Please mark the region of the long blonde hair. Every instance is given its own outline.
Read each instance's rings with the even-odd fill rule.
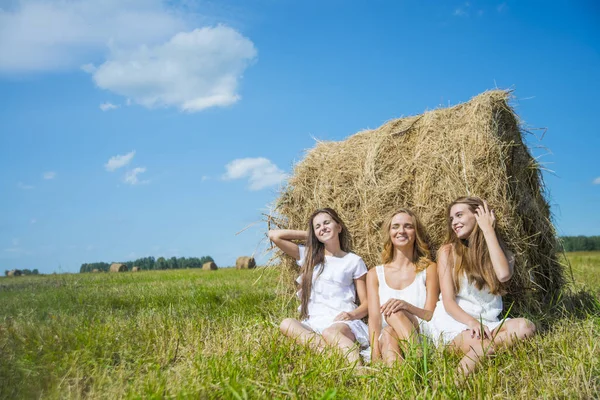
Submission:
[[[484,203],[480,198],[474,197],[459,197],[448,206],[446,215],[447,217],[447,233],[445,243],[452,245],[451,259],[453,266],[453,279],[456,292],[460,290],[460,278],[463,273],[466,275],[468,281],[472,283],[480,290],[487,286],[491,294],[503,294],[505,290],[502,284],[498,279],[494,271],[486,241],[482,232],[477,223],[475,223],[474,229],[466,240],[458,238],[452,227],[452,222],[450,216],[451,208],[457,204],[466,204],[473,214],[479,206],[484,207]],[[505,254],[507,253],[505,244],[501,239],[494,227],[500,245]]]
[[[308,317],[308,304],[312,288],[312,280],[315,267],[320,264],[324,263],[325,251],[325,247],[323,243],[319,241],[314,231],[313,221],[316,216],[321,213],[327,213],[342,229],[338,236],[341,250],[348,253],[350,250],[351,237],[345,225],[335,210],[328,208],[323,208],[315,211],[310,217],[308,223],[308,238],[306,246],[305,259],[301,269],[301,292],[300,296],[301,300],[300,318],[304,319]],[[323,267],[320,272],[322,274]]]
[[[390,235],[390,231],[393,218],[397,215],[403,213],[408,215],[411,217],[415,231],[415,242],[413,248],[412,261],[415,265],[417,273],[427,268],[432,261],[426,233],[424,228],[419,219],[413,211],[407,208],[399,208],[389,215],[382,227],[382,231],[381,231],[384,241],[383,250],[381,254],[383,265],[393,261],[394,253],[394,247]]]

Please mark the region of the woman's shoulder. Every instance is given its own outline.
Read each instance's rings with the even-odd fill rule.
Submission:
[[[351,252],[347,252],[347,254],[343,258],[351,262],[363,262],[364,264],[363,258],[358,255],[355,253]]]
[[[442,257],[448,257],[452,254],[453,248],[453,244],[451,243],[447,243],[440,246],[440,247],[437,252],[437,260],[439,260],[441,256]]]

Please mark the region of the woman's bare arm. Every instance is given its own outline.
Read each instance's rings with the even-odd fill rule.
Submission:
[[[375,268],[373,268],[368,272],[367,277],[368,310],[368,321],[369,335],[371,344],[372,358],[373,361],[381,358],[381,354],[379,344],[379,338],[382,328],[382,320],[380,310],[379,285],[377,274]]]
[[[300,254],[298,245],[293,241],[306,241],[308,238],[308,234],[306,231],[296,230],[280,229],[275,230],[269,230],[268,235],[269,239],[280,249],[286,254],[296,260],[300,260]]]
[[[495,216],[493,211],[489,209],[488,203],[484,201],[484,206],[479,206],[475,212],[475,216],[478,224],[484,236],[488,249],[495,274],[500,282],[506,282],[513,276],[513,264],[509,262],[507,256],[502,249],[499,242],[494,228],[495,222]]]

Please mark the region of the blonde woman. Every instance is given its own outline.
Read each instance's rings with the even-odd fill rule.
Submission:
[[[370,270],[367,277],[367,287],[369,306],[369,335],[371,339],[372,362],[381,358],[388,366],[404,358],[401,344],[416,339],[423,321],[431,319],[439,294],[439,285],[436,265],[431,259],[423,228],[417,216],[410,209],[402,208],[392,213],[383,226],[384,248],[382,255],[383,264]]]

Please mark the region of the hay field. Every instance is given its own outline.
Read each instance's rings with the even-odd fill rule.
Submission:
[[[273,268],[253,270],[222,269],[217,271],[185,270],[111,274],[85,274],[11,278],[0,278],[0,398],[281,398],[472,398],[474,390],[480,398],[598,398],[600,393],[600,318],[597,308],[576,314],[564,312],[572,298],[566,295],[552,305],[550,314],[544,316],[546,331],[532,341],[505,352],[490,360],[459,389],[453,383],[457,356],[429,349],[419,349],[427,358],[412,354],[404,365],[389,369],[380,366],[363,376],[345,365],[342,358],[333,353],[316,355],[285,340],[279,335],[277,326],[282,317],[294,315],[295,303],[287,298],[287,290],[279,290],[279,271]],[[600,292],[600,253],[572,253],[573,269],[578,287],[585,283],[598,296]]]

